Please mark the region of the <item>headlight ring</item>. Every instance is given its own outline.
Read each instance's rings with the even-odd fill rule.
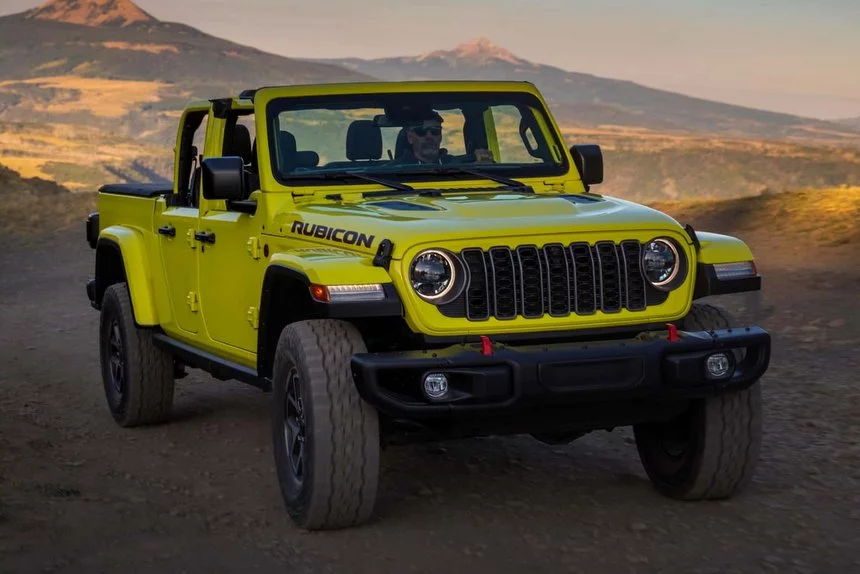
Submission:
[[[650,285],[657,289],[668,291],[677,287],[685,280],[687,266],[684,255],[675,242],[667,238],[658,237],[649,241],[644,245],[640,263],[643,275]]]
[[[467,282],[467,275],[466,268],[457,256],[445,250],[439,249],[427,249],[422,251],[413,258],[408,271],[408,279],[413,289],[421,299],[432,304],[441,305],[456,299],[462,292]]]

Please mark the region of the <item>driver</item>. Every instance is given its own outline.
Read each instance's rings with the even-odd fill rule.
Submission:
[[[408,145],[399,159],[406,163],[442,163],[442,156],[439,152],[442,138],[442,127],[443,119],[439,114],[434,112],[433,116],[420,122],[406,126],[406,134]]]
[[[409,123],[405,126],[407,142],[404,150],[396,160],[399,163],[424,164],[428,163],[435,164],[461,163],[470,161],[474,161],[478,163],[493,162],[493,157],[490,151],[485,149],[476,149],[474,154],[458,157],[450,155],[446,149],[440,147],[443,135],[442,124],[444,120],[437,112],[433,111],[429,116],[424,119]]]

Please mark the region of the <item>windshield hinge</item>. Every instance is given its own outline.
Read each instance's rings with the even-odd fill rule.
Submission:
[[[393,243],[388,239],[383,239],[380,244],[373,260],[373,266],[383,267],[387,271],[390,266],[391,256],[393,249]]]

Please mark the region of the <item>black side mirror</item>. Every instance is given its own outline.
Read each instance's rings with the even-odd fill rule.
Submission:
[[[578,170],[583,183],[587,186],[602,183],[604,175],[602,152],[599,145],[587,144],[589,145],[574,145],[570,149],[574,162]]]
[[[203,197],[212,200],[239,200],[245,198],[245,188],[244,165],[243,158],[236,156],[212,157],[204,159],[201,166],[202,189]]]

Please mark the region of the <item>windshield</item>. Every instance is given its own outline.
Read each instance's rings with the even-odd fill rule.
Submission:
[[[560,142],[538,100],[530,94],[519,92],[471,92],[465,93],[410,92],[273,99],[267,109],[271,159],[276,179],[287,185],[319,185],[323,183],[367,183],[367,179],[334,177],[342,173],[373,174],[402,181],[427,179],[435,169],[434,178],[477,178],[469,170],[509,177],[530,177],[560,175],[568,170]]]

